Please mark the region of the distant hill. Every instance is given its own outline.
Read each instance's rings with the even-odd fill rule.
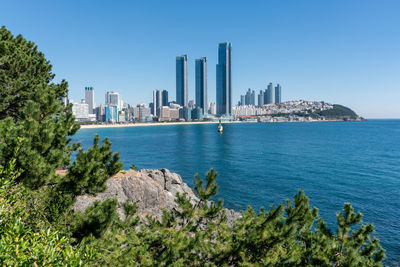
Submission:
[[[338,104],[334,104],[332,109],[329,109],[321,111],[315,113],[316,115],[323,116],[327,119],[334,119],[353,120],[360,119],[360,118],[354,111],[347,107]]]

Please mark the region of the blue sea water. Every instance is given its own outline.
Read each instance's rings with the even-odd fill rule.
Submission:
[[[311,205],[318,207],[321,217],[335,230],[336,213],[341,210],[345,202],[350,202],[356,210],[364,214],[363,220],[374,224],[377,236],[387,251],[388,261],[392,262],[400,256],[400,120],[370,120],[365,122],[278,123],[270,124],[263,123],[225,124],[223,134],[217,134],[216,124],[190,125],[177,125],[142,127],[92,129],[81,129],[74,137],[74,141],[80,141],[85,148],[92,144],[94,134],[98,133],[101,138],[110,137],[113,150],[119,153],[125,169],[129,169],[132,162],[140,168],[167,168],[181,175],[184,181],[192,187],[195,173],[199,173],[203,177],[210,168],[215,168],[218,173],[219,197],[223,198],[227,207],[239,210],[246,209],[249,204],[257,209],[262,206],[266,207],[291,199],[298,189],[303,189],[310,199]]]

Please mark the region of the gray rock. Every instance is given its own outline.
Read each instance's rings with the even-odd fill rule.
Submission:
[[[106,199],[113,198],[117,199],[118,203],[117,211],[121,219],[126,218],[123,209],[123,204],[128,201],[128,203],[136,203],[138,207],[137,215],[141,218],[145,218],[147,214],[160,219],[164,208],[170,210],[177,207],[175,201],[176,193],[186,193],[191,200],[193,204],[199,201],[190,187],[184,183],[179,175],[171,172],[167,169],[154,170],[148,169],[143,169],[139,171],[129,170],[120,172],[107,181],[107,188],[105,192],[99,193],[95,196],[84,195],[77,197],[76,201],[72,209],[76,211],[83,211],[97,200],[102,201]],[[228,218],[228,222],[232,223],[237,218],[240,216],[236,211],[226,209],[226,213]]]

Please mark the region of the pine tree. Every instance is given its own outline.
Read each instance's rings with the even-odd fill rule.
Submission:
[[[67,96],[68,84],[63,80],[58,84],[53,82],[54,76],[51,64],[33,42],[27,41],[20,35],[14,37],[4,26],[0,28],[0,165],[4,165],[14,157],[16,168],[21,172],[16,182],[22,183],[28,188],[46,193],[42,208],[47,211],[47,217],[52,221],[57,220],[63,213],[68,211],[76,196],[83,193],[93,194],[104,190],[106,180],[122,168],[118,154],[111,151],[111,144],[106,138],[101,146],[98,145],[99,141],[98,135],[94,139],[94,146],[86,151],[82,150],[79,143],[71,143],[71,136],[77,132],[79,125],[72,114],[70,105],[64,106],[62,99]],[[64,168],[68,170],[66,177],[55,173],[57,168]],[[71,163],[71,153],[78,150],[75,160]],[[14,156],[13,151],[19,145],[18,153]]]

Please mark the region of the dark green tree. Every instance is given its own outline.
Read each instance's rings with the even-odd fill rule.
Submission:
[[[27,41],[20,35],[14,37],[4,26],[0,28],[0,164],[5,164],[15,157],[15,166],[21,172],[16,182],[20,182],[28,188],[46,193],[43,209],[47,211],[48,218],[53,221],[68,210],[77,195],[85,193],[95,194],[105,189],[105,181],[111,176],[117,173],[122,167],[118,154],[111,151],[111,144],[106,138],[100,147],[98,135],[94,139],[94,145],[86,151],[79,149],[81,144],[71,143],[71,136],[75,134],[79,128],[71,111],[71,105],[65,106],[61,98],[67,97],[68,83],[63,80],[59,83],[53,83],[54,76],[51,64],[33,42]],[[62,168],[68,170],[66,175],[57,175],[56,170]],[[71,164],[71,153],[78,150],[75,159]],[[14,147],[19,146],[18,153],[13,155]]]

